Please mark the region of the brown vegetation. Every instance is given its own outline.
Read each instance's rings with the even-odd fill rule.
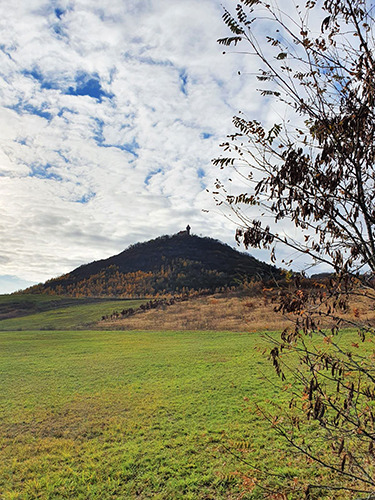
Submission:
[[[204,297],[196,297],[184,302],[175,303],[171,305],[145,311],[141,311],[129,317],[112,320],[101,321],[98,326],[103,329],[146,330],[216,330],[239,331],[279,331],[294,324],[294,316],[275,311],[275,302],[271,295],[265,295],[254,297],[248,297],[225,294],[217,294]],[[351,303],[347,312],[341,316],[348,321],[361,319],[375,326],[375,306],[363,297],[358,297],[355,302]],[[325,318],[323,327],[331,327],[329,319]]]

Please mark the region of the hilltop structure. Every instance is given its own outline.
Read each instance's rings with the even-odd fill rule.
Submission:
[[[186,227],[186,229],[178,232],[177,235],[183,236],[184,235],[190,236],[190,232],[191,228],[189,224]]]

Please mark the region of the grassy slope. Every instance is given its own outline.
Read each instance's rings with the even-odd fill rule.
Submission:
[[[42,294],[25,294],[12,294],[0,295],[0,316],[3,320],[8,317],[17,316],[53,309],[57,307],[64,307],[74,304],[97,303],[106,299],[86,298],[87,297],[78,298],[61,296]]]
[[[107,499],[111,498],[202,499],[237,498],[239,488],[236,475],[229,479],[228,474],[240,469],[246,470],[246,466],[221,450],[220,442],[247,441],[256,463],[295,473],[287,464],[280,466],[282,453],[277,439],[270,443],[267,427],[254,410],[254,403],[275,397],[279,392],[262,378],[262,371],[272,379],[272,369],[253,348],[260,342],[258,335],[220,332],[146,333],[114,332],[1,332],[0,337],[0,376],[2,380],[0,434],[0,497],[5,499],[58,498]]]
[[[77,298],[79,299],[52,296],[38,295],[13,296],[11,295],[0,296],[0,314],[3,313],[3,317],[7,314],[14,316],[9,319],[0,319],[0,330],[41,330],[52,329],[61,330],[82,328],[86,328],[100,320],[103,315],[109,314],[116,310],[120,311],[131,307],[135,308],[145,301],[141,300],[85,299]]]

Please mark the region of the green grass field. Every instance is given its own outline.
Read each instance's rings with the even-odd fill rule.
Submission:
[[[115,310],[119,311],[129,308],[138,308],[145,300],[141,300],[80,298],[72,298],[43,295],[4,295],[0,297],[0,331],[31,330],[56,330],[79,329],[90,328],[98,322],[103,315],[111,314]]]
[[[270,348],[260,333],[206,332],[86,331],[84,325],[94,326],[101,316],[128,307],[138,307],[143,301],[36,296],[0,296],[0,450],[0,499],[147,499],[263,499],[261,486],[252,487],[252,466],[292,478],[312,478],[319,484],[321,472],[296,456],[293,460],[285,442],[277,436],[257,410],[257,404],[276,412],[274,404],[286,405],[289,398],[263,350]],[[354,336],[344,332],[341,336],[342,345],[350,349]],[[322,492],[315,499],[324,499]]]
[[[280,397],[280,391],[263,378],[274,378],[271,367],[254,348],[262,342],[257,334],[210,332],[51,332],[0,332],[1,415],[0,424],[0,498],[5,499],[110,499],[145,498],[168,499],[220,499],[239,498],[242,480],[237,471],[248,471],[248,467],[223,450],[222,446],[245,441],[254,462],[294,475],[295,470],[283,460],[283,444],[270,438],[268,427],[255,411],[255,403]],[[242,498],[259,498],[256,488],[253,494]]]
[[[287,405],[288,395],[263,351],[270,348],[260,333],[206,332],[88,331],[103,315],[129,307],[138,307],[143,301],[22,295],[0,297],[0,499],[147,499],[263,499],[261,486],[250,487],[253,474],[251,466],[293,478],[314,477],[318,483],[321,478],[317,469],[286,452],[286,443],[277,436],[257,410],[257,404],[276,412],[274,404]],[[353,338],[344,333],[340,341],[349,348]],[[300,499],[297,493],[292,500]]]

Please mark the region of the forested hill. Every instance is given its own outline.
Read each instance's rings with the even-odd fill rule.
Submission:
[[[168,293],[177,293],[185,291],[207,289],[211,291],[236,285],[241,281],[255,279],[268,279],[279,276],[279,271],[274,267],[259,261],[246,253],[242,253],[212,238],[200,237],[184,233],[171,236],[163,236],[147,242],[133,245],[117,255],[82,266],[65,275],[28,289],[27,293],[52,293],[79,296],[96,296],[107,295],[136,297]]]

